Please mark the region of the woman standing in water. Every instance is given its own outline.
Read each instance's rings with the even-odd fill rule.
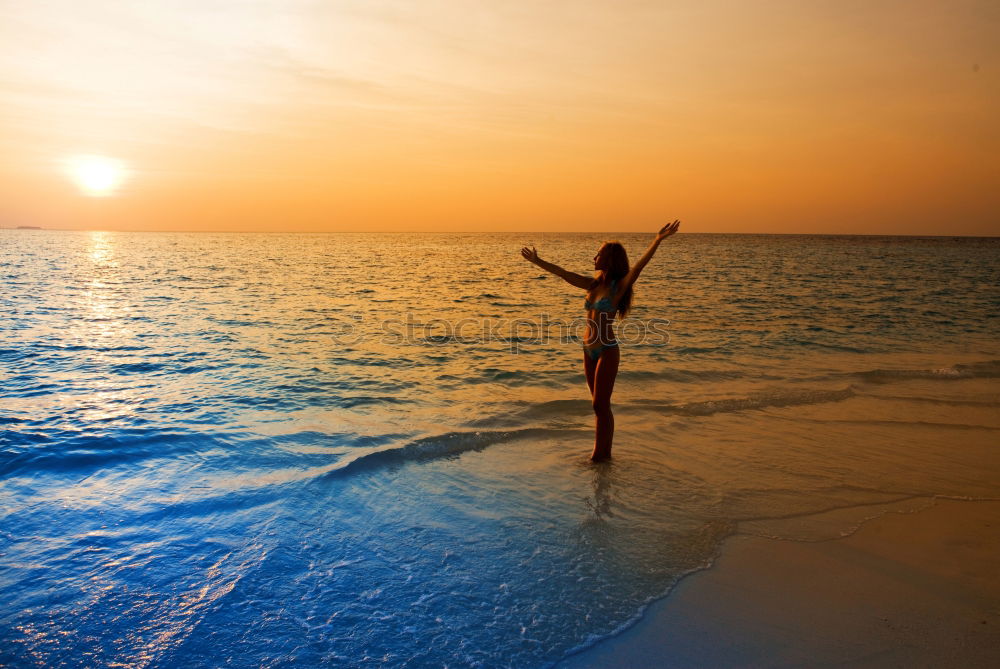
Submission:
[[[660,229],[651,245],[637,263],[630,268],[625,248],[618,241],[609,241],[602,244],[594,258],[595,277],[589,277],[569,271],[539,258],[535,248],[522,248],[521,253],[524,258],[543,269],[586,291],[587,328],[583,348],[584,371],[591,394],[596,419],[595,432],[595,444],[591,459],[595,461],[607,460],[611,457],[614,422],[610,401],[619,366],[620,354],[613,327],[615,314],[625,318],[632,305],[632,287],[642,270],[653,256],[661,242],[678,230],[680,222],[676,220]]]

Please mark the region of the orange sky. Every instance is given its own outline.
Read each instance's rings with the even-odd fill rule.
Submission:
[[[0,224],[97,229],[325,231],[350,230],[479,230],[628,231],[652,229],[661,221],[681,217],[688,231],[1000,235],[1000,5],[994,0],[788,0],[568,1],[184,0],[133,2],[11,0],[0,5]],[[78,154],[104,155],[127,163],[130,177],[113,196],[89,197],[66,175],[65,161]]]

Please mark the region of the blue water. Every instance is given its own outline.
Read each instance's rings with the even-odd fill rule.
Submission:
[[[573,332],[579,332],[583,293],[519,259],[519,246],[534,243],[543,257],[584,273],[602,237],[593,235],[429,234],[270,235],[0,231],[0,509],[0,663],[11,666],[548,666],[625,627],[687,572],[709,566],[727,536],[741,531],[790,541],[838,537],[877,513],[918,508],[936,497],[996,498],[1000,479],[1000,239],[713,235],[681,234],[665,243],[636,288],[636,309],[621,331],[622,369],[615,392],[616,456],[609,465],[591,466],[592,414]],[[622,235],[634,260],[648,243],[648,235]]]

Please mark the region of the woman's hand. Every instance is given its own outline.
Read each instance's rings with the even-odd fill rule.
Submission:
[[[674,220],[674,221],[663,226],[657,235],[657,241],[661,241],[666,238],[676,233],[680,224],[680,220]]]
[[[521,252],[522,257],[544,270],[557,276],[563,279],[569,283],[579,288],[588,289],[593,282],[592,277],[585,276],[568,271],[552,263],[539,258],[537,252],[534,247],[522,247]]]

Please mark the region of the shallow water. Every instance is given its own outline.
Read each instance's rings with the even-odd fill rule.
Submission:
[[[725,537],[735,531],[802,540],[836,537],[878,513],[919,508],[935,496],[985,498],[998,496],[1000,425],[1000,239],[712,235],[683,234],[666,241],[636,289],[636,309],[620,332],[623,362],[614,397],[617,428],[613,463],[591,466],[592,417],[575,333],[581,333],[583,293],[520,260],[519,246],[534,243],[545,258],[584,273],[602,237],[589,235],[397,234],[273,235],[49,232],[0,230],[0,379],[0,588],[0,662],[14,666],[282,666],[325,663],[358,666],[545,666],[623,627],[686,572],[708,565]],[[650,236],[619,237],[637,258]]]

